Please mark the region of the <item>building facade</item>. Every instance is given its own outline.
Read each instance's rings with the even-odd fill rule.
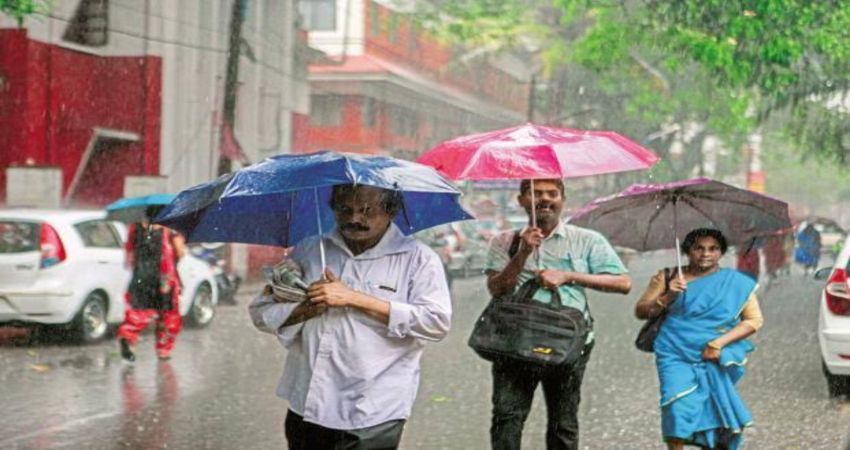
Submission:
[[[17,166],[54,166],[62,170],[62,199],[65,206],[101,206],[123,196],[126,176],[160,176],[166,191],[172,192],[215,177],[221,144],[221,122],[233,0],[54,0],[49,13],[28,18],[21,29],[11,18],[0,16],[0,202],[5,201],[5,168]],[[241,2],[242,30],[234,134],[250,162],[290,150],[294,114],[308,114],[309,100],[305,60],[306,36],[298,33],[298,15],[293,0],[253,0]]]
[[[307,152],[325,149],[363,153],[383,154],[410,159],[441,141],[457,135],[518,124],[526,119],[530,74],[525,64],[509,56],[470,58],[439,42],[419,27],[413,19],[412,12],[398,6],[398,2],[378,2],[370,0],[301,0],[299,4],[311,47],[321,50],[327,57],[310,65],[311,110],[309,115],[295,115],[295,151]]]

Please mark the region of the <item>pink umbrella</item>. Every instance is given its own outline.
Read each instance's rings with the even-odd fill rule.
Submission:
[[[461,180],[516,179],[539,179],[570,178],[645,169],[649,168],[659,160],[658,156],[636,143],[614,132],[606,131],[588,131],[527,124],[511,128],[458,137],[444,142],[419,157],[418,162],[432,166],[451,179]]]
[[[527,124],[511,128],[458,137],[442,143],[419,157],[418,162],[435,168],[449,178],[456,180],[537,179],[570,178],[645,169],[649,168],[659,160],[658,156],[634,142],[616,133],[608,131],[588,131]],[[532,214],[532,226],[536,225],[534,214]]]

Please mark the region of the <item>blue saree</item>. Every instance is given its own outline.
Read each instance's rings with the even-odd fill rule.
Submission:
[[[734,386],[744,374],[747,354],[755,349],[748,340],[741,340],[728,345],[721,350],[719,363],[704,361],[701,356],[706,344],[739,324],[741,311],[756,285],[754,280],[735,270],[722,269],[714,273],[688,282],[688,287],[670,307],[667,317],[657,337],[654,345],[661,395],[662,434],[666,438],[677,438],[689,443],[713,448],[719,443],[724,443],[731,449],[737,449],[740,444],[742,430],[753,422],[751,415]]]

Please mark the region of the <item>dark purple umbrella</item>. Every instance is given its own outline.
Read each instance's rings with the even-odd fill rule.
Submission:
[[[759,193],[738,188],[705,177],[668,183],[633,185],[619,193],[590,202],[569,219],[571,224],[597,230],[606,236],[613,244],[641,251],[646,251],[679,247],[678,237],[696,228],[714,228],[720,230],[732,244],[740,244],[756,235],[777,231],[791,226],[787,203]]]

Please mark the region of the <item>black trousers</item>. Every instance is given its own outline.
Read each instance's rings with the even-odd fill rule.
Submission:
[[[302,416],[289,409],[285,421],[285,434],[290,450],[387,450],[396,449],[400,442],[404,426],[406,420],[398,420],[386,422],[375,426],[352,430],[340,430],[332,429],[304,421]]]
[[[523,425],[530,411],[534,394],[538,384],[542,384],[547,413],[546,448],[550,450],[573,450],[578,448],[578,412],[581,385],[586,364],[589,359],[593,343],[584,348],[582,356],[575,364],[569,366],[550,368],[535,367],[521,362],[505,361],[495,362],[492,367],[493,383],[491,434],[491,445],[494,450],[520,450]]]

